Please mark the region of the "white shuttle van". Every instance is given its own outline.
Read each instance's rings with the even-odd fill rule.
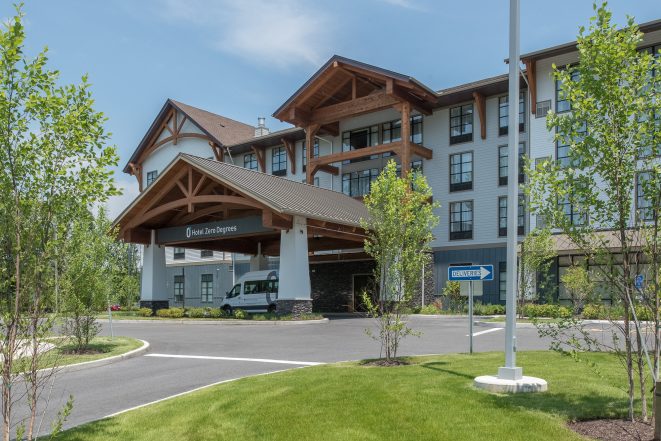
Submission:
[[[268,270],[264,271],[255,271],[249,272],[240,277],[238,281],[230,291],[228,291],[222,301],[221,309],[227,313],[231,314],[234,309],[240,309],[250,312],[275,312],[276,308],[276,301],[278,293],[278,271],[274,270]]]

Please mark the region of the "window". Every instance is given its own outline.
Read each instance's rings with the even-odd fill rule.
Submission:
[[[654,203],[653,198],[648,197],[645,193],[645,185],[651,178],[650,172],[641,172],[637,175],[636,190],[636,209],[637,219],[642,222],[653,221],[654,219]],[[658,204],[658,195],[656,201]],[[651,189],[647,188],[648,192]]]
[[[249,294],[278,293],[278,279],[274,280],[247,281],[244,284],[244,294]]]
[[[250,170],[258,170],[258,165],[256,155],[253,153],[249,154],[244,155],[244,168],[246,168]]]
[[[158,171],[151,171],[147,173],[146,180],[146,185],[149,186],[155,181],[158,175]]]
[[[184,280],[185,280],[183,275],[175,275],[174,278],[174,301],[180,303],[184,301]]]
[[[498,266],[499,270],[499,298],[501,301],[505,301],[507,296],[507,262],[499,262]]]
[[[401,141],[401,119],[399,120],[393,121],[382,124],[382,144],[386,144],[394,142]]]
[[[379,125],[375,125],[365,128],[343,132],[342,139],[342,151],[345,152],[351,151],[373,146],[378,145]],[[358,162],[370,159],[376,159],[381,155],[372,155],[367,158],[358,158],[347,161],[343,161],[343,164]]]
[[[556,113],[565,112],[571,110],[571,106],[568,100],[563,96],[562,87],[562,83],[560,80],[556,80],[555,83]],[[576,81],[579,77],[579,73],[575,70],[571,72],[571,80]]]
[[[177,260],[185,259],[185,249],[180,247],[175,247],[173,251],[173,257],[176,261]]]
[[[423,173],[423,164],[422,160],[415,160],[410,163],[410,171],[412,172],[419,173]],[[396,169],[396,173],[398,177],[401,177],[401,164],[397,164]]]
[[[411,117],[411,142],[417,144],[422,144],[423,138],[423,119],[422,115],[416,115]]]
[[[498,147],[498,185],[508,185],[508,155],[509,149],[507,145]],[[524,183],[525,179],[525,175],[524,171],[525,167],[525,143],[519,143],[519,168],[518,183]]]
[[[286,175],[287,171],[287,155],[284,146],[272,148],[272,174],[278,176],[282,176]]]
[[[213,251],[211,250],[201,250],[200,256],[203,258],[208,258],[213,257]]]
[[[456,107],[450,108],[450,144],[472,141],[473,137],[473,103]]]
[[[586,213],[581,213],[579,209],[572,203],[569,197],[565,197],[558,200],[559,207],[564,214],[568,221],[573,225],[578,226],[583,225],[587,221],[587,217]]]
[[[303,171],[307,170],[306,169],[307,161],[306,143],[305,139],[302,143],[302,163]],[[319,156],[319,143],[318,139],[315,138],[314,146],[312,154],[313,159],[314,158],[318,158]]]
[[[556,140],[556,157],[559,165],[563,168],[567,167],[578,164],[570,158],[570,146],[562,136],[561,139]],[[575,142],[581,142],[587,131],[587,126],[585,123],[582,128],[578,131],[579,137]]]
[[[213,300],[213,274],[201,274],[201,302],[206,303],[211,303]]]
[[[465,239],[472,239],[473,235],[473,201],[461,201],[459,202],[454,202],[450,204],[450,240]]]
[[[508,108],[508,95],[499,97],[499,135],[504,135],[508,134],[509,113]],[[525,129],[525,95],[522,91],[519,96],[519,107],[518,111],[519,131],[524,133]]]
[[[342,174],[342,189],[343,193],[353,197],[363,196],[369,193],[371,186],[371,182],[377,178],[379,174],[379,169],[374,168],[361,171]]]
[[[508,200],[507,196],[498,197],[498,234],[500,237],[507,236],[507,228],[508,224],[507,219],[507,204]],[[518,199],[517,233],[517,235],[525,235],[525,199],[521,194]]]
[[[473,186],[473,152],[466,152],[457,154],[450,155],[450,191],[472,190]]]

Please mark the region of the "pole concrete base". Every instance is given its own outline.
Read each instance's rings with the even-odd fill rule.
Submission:
[[[546,381],[540,378],[524,376],[517,380],[501,378],[497,376],[481,376],[474,379],[474,387],[494,393],[509,393],[507,394],[519,393],[544,392],[548,390],[548,385]]]

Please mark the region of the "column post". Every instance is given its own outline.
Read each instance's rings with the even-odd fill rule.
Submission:
[[[411,157],[410,146],[410,141],[411,131],[410,122],[411,106],[409,102],[403,102],[401,105],[401,131],[402,145],[400,158],[401,162],[401,176],[405,178],[410,170]]]
[[[168,294],[166,290],[166,272],[165,247],[156,244],[156,231],[151,229],[151,239],[149,245],[144,246],[143,257],[143,264],[141,278],[141,287],[140,306],[151,308],[155,310],[169,307]]]
[[[312,306],[310,280],[308,252],[308,243],[306,219],[296,215],[293,219],[291,230],[281,230],[280,256],[279,285],[277,303],[277,311],[281,314],[291,313],[295,316],[312,312]]]

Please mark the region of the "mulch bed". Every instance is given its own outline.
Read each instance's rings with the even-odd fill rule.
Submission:
[[[399,359],[391,359],[389,362],[384,359],[378,359],[362,363],[363,366],[376,366],[385,367],[398,366],[407,365],[411,364],[408,361]]]
[[[568,424],[569,428],[580,434],[597,440],[606,441],[652,441],[654,434],[654,428],[651,424],[640,421],[632,421],[609,419],[604,419],[600,420],[580,421]]]

